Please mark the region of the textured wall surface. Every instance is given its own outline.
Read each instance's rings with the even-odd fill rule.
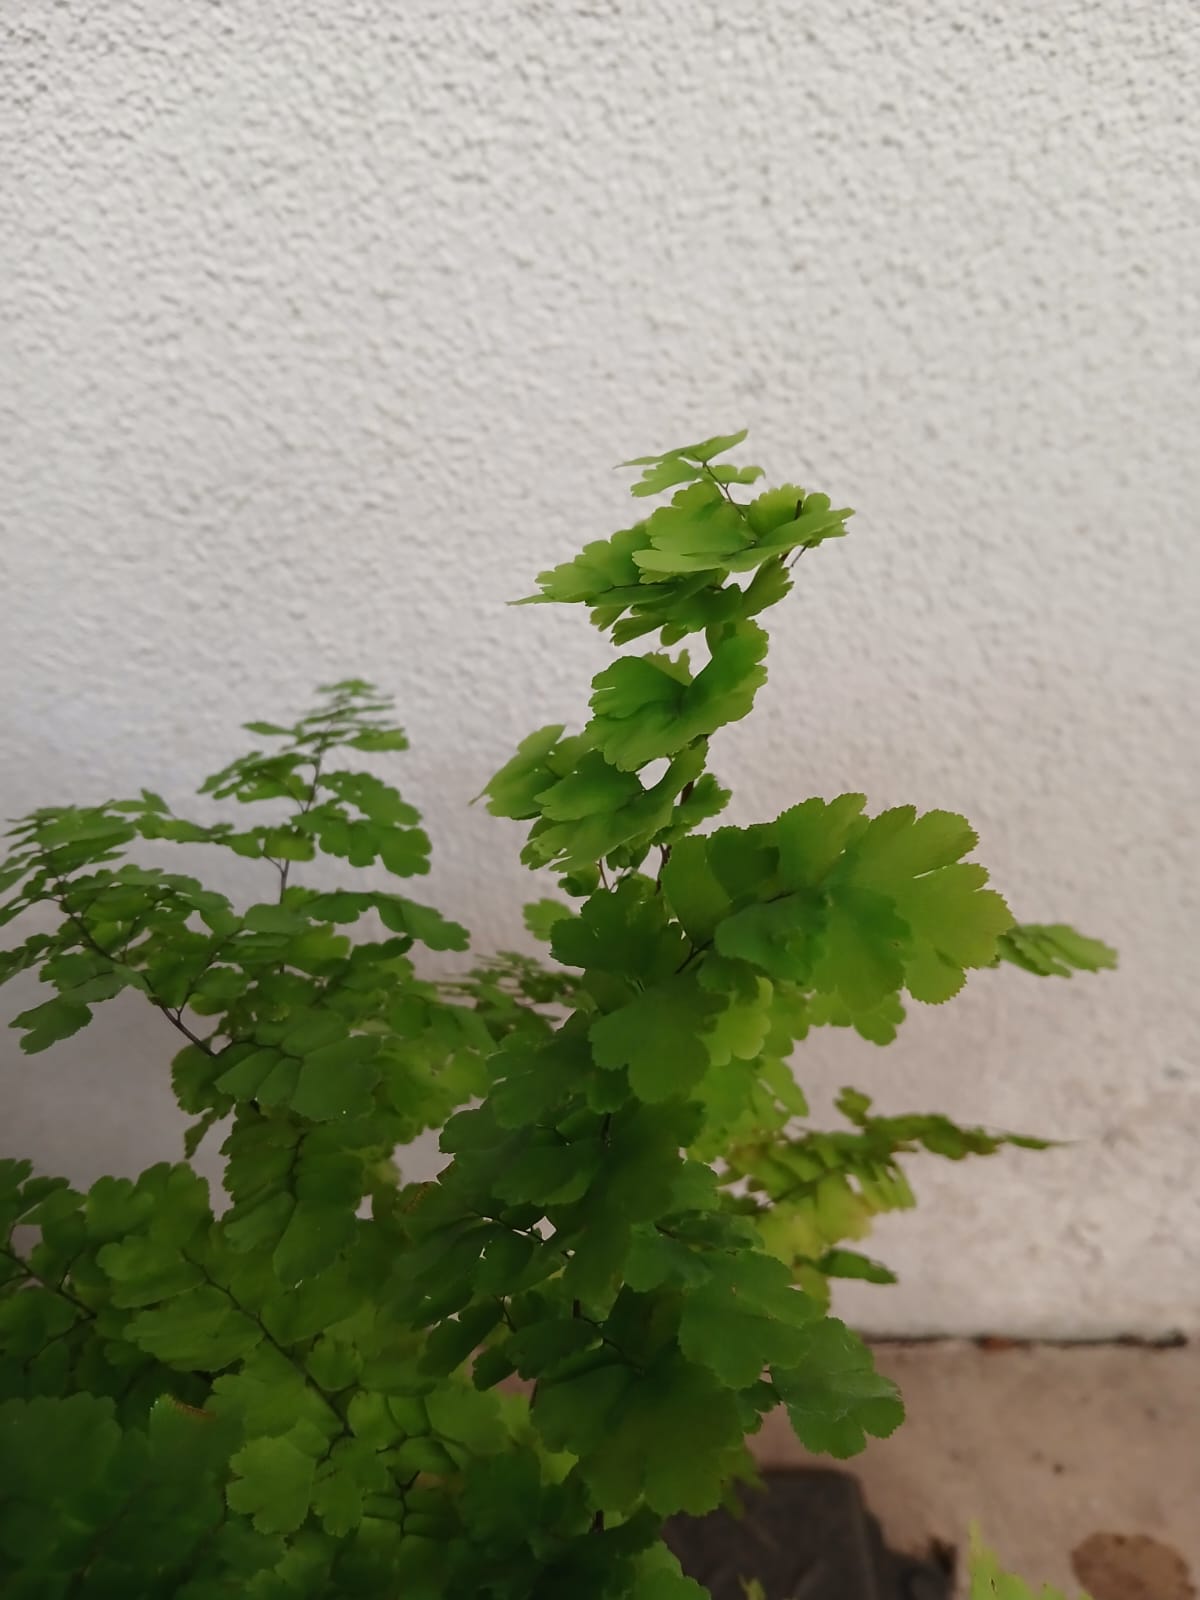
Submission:
[[[1123,947],[1119,975],[1043,985],[1014,971],[977,976],[957,1004],[917,1011],[888,1052],[838,1036],[809,1042],[797,1067],[821,1093],[855,1080],[889,1109],[931,1108],[1075,1141],[1056,1153],[916,1171],[925,1211],[892,1221],[877,1242],[904,1282],[842,1301],[869,1328],[1094,1334],[1200,1325],[1200,1097],[1195,1001],[1197,748],[1187,701],[1195,698],[1198,302],[1200,20],[1193,0],[1070,0],[696,3],[685,0],[228,0],[10,0],[0,21],[0,495],[5,615],[0,643],[1,809],[155,786],[177,800],[235,748],[239,720],[302,709],[311,684],[354,671],[396,688],[414,745],[401,782],[427,813],[439,860],[427,887],[487,945],[521,942],[519,831],[466,804],[530,726],[579,718],[602,649],[581,615],[504,609],[538,570],[629,519],[615,460],[748,423],[756,460],[859,507],[851,538],[808,558],[798,593],[776,618],[770,683],[754,720],[717,741],[718,766],[736,781],[735,821],[770,816],[801,795],[865,788],[874,803],[961,808],[981,831],[981,856],[1024,919],[1068,918]],[[171,1040],[135,1011],[114,1010],[65,1048],[25,1064],[8,1036],[0,1085],[4,1149],[83,1179],[176,1153],[178,1132],[162,1079]]]

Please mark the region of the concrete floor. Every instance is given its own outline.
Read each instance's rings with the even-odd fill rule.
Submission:
[[[1164,1349],[1118,1346],[983,1345],[952,1341],[876,1345],[878,1364],[902,1388],[908,1420],[891,1440],[875,1441],[849,1466],[862,1481],[867,1503],[895,1548],[922,1554],[936,1541],[965,1551],[969,1524],[976,1519],[1009,1568],[1033,1583],[1052,1582],[1074,1597],[1086,1579],[1093,1600],[1190,1600],[1200,1582],[1200,1345]],[[781,1414],[767,1418],[755,1449],[762,1466],[781,1466],[806,1461]]]

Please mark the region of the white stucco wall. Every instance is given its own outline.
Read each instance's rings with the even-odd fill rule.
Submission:
[[[520,832],[466,803],[532,725],[579,718],[602,649],[581,615],[505,608],[539,569],[628,520],[617,459],[749,423],[756,460],[858,506],[852,539],[810,557],[777,624],[770,683],[754,721],[718,741],[719,766],[737,782],[736,821],[765,816],[814,791],[963,809],[981,830],[983,858],[1024,919],[1068,918],[1122,946],[1117,977],[1042,985],[1013,971],[975,977],[961,1002],[916,1013],[888,1052],[838,1036],[803,1047],[801,1076],[824,1090],[852,1079],[890,1109],[926,1107],[1075,1140],[1070,1149],[961,1168],[917,1166],[925,1210],[882,1229],[877,1248],[902,1270],[902,1287],[846,1295],[843,1306],[876,1331],[981,1330],[1089,1335],[1200,1324],[1200,1094],[1194,990],[1197,748],[1187,701],[1195,698],[1197,436],[1200,19],[1193,0],[811,1],[510,0],[14,1],[0,18],[0,478],[5,603],[0,655],[0,806],[10,816],[38,803],[157,787],[177,800],[235,749],[239,720],[300,710],[313,683],[354,671],[397,690],[415,749],[396,770],[427,813],[439,860],[426,889],[489,945],[520,942]],[[84,1180],[177,1151],[157,1020],[115,1010],[59,1052],[27,1062],[3,1039],[3,1148]]]

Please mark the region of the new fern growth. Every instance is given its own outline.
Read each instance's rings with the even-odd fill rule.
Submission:
[[[983,1543],[978,1528],[972,1528],[968,1562],[970,1581],[970,1600],[1070,1600],[1063,1592],[1046,1585],[1036,1592],[1017,1576],[1003,1569],[995,1553]],[[1088,1600],[1082,1594],[1078,1600]]]
[[[850,1026],[880,1045],[894,1036],[906,999],[938,1004],[1000,959],[1046,976],[1111,965],[1112,952],[1060,925],[1019,927],[969,855],[977,841],[962,817],[901,807],[870,818],[862,796],[804,800],[767,825],[702,832],[729,798],[707,766],[710,736],[749,712],[766,673],[762,613],[787,595],[798,555],[844,532],[848,512],[791,484],[744,499],[760,469],[715,464],[742,434],[645,458],[635,496],[675,490],[668,505],[541,577],[537,600],[582,603],[618,646],[655,633],[659,649],[621,656],[596,677],[584,730],[540,729],[486,787],[491,811],[529,823],[524,860],[557,873],[561,894],[527,907],[529,931],[549,943],[555,967],[508,952],[455,979],[419,976],[413,952],[463,950],[466,933],[421,903],[380,888],[312,889],[299,880],[317,852],[404,878],[427,871],[429,842],[413,809],[360,761],[405,746],[386,699],[356,680],[337,685],[296,725],[249,724],[275,747],[239,758],[203,787],[269,818],[246,826],[178,818],[160,797],[42,810],[19,822],[1,879],[4,923],[30,912],[42,925],[0,958],[0,978],[35,970],[55,994],[16,1018],[31,1053],[73,1033],[118,992],[139,992],[182,1037],[171,1080],[192,1125],[184,1154],[221,1123],[228,1206],[217,1205],[187,1161],[77,1191],[14,1160],[0,1163],[0,1575],[11,1596],[335,1597],[488,1600],[683,1600],[700,1593],[659,1541],[664,1517],[712,1508],[750,1468],[744,1439],[779,1405],[809,1448],[844,1456],[897,1426],[902,1406],[859,1338],[827,1313],[829,1277],[892,1275],[851,1248],[877,1212],[912,1203],[900,1158],[918,1147],[956,1158],[1020,1141],[925,1115],[878,1117],[863,1093],[844,1091],[842,1131],[813,1130],[788,1060],[813,1027]],[[141,839],[233,850],[270,892],[243,910],[193,877],[126,858]],[[405,1186],[393,1150],[437,1125],[451,1162],[435,1183]]]

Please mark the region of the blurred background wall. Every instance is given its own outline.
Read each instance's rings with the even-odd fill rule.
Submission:
[[[775,626],[770,682],[753,721],[716,741],[717,768],[736,782],[735,821],[766,817],[810,792],[962,809],[981,831],[980,855],[1022,919],[1068,919],[1122,947],[1118,975],[1041,984],[1014,971],[977,975],[955,1006],[916,1012],[888,1052],[839,1036],[809,1040],[796,1062],[818,1105],[851,1080],[890,1110],[925,1108],[1074,1141],[1050,1156],[1009,1154],[969,1171],[924,1160],[914,1169],[925,1210],[881,1229],[874,1247],[902,1272],[899,1289],[851,1288],[840,1305],[872,1331],[1157,1332],[1200,1324],[1200,1092],[1195,1001],[1197,504],[1200,23],[1193,0],[1070,0],[698,3],[687,0],[201,0],[17,0],[0,19],[0,502],[5,616],[0,638],[1,810],[156,788],[177,802],[240,746],[239,721],[300,711],[317,681],[360,673],[396,690],[414,749],[394,767],[436,841],[434,877],[416,888],[471,925],[478,948],[525,943],[520,903],[543,891],[516,862],[522,831],[467,803],[531,726],[579,719],[602,651],[583,614],[504,609],[540,569],[631,520],[616,460],[748,424],[752,460],[859,507],[850,539],[811,556]],[[179,1152],[164,1066],[176,1042],[161,1020],[116,1006],[65,1047],[26,1062],[2,1034],[2,1147],[83,1181]]]

